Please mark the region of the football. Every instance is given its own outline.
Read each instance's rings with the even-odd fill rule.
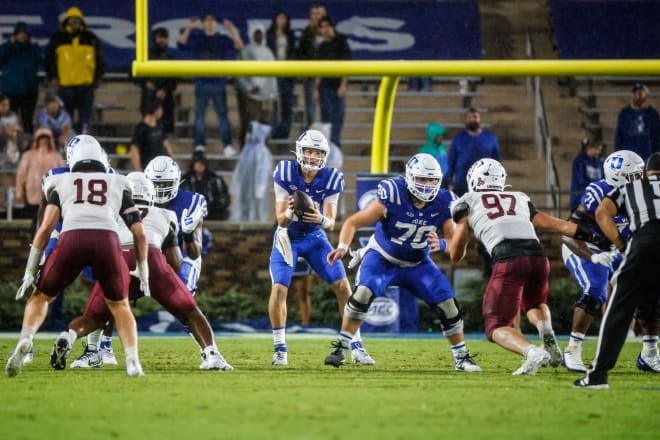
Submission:
[[[293,207],[294,213],[298,218],[302,218],[304,212],[310,212],[314,210],[315,206],[314,202],[310,196],[306,193],[297,189],[293,194]]]

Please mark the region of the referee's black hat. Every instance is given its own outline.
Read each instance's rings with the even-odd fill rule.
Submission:
[[[660,173],[660,153],[656,152],[651,155],[648,158],[645,165],[645,171],[659,171]]]

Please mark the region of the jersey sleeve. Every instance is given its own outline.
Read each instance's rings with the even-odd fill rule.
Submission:
[[[580,200],[580,204],[584,207],[587,212],[594,213],[604,198],[605,194],[602,187],[600,187],[595,181],[586,187],[585,192]]]
[[[278,163],[273,173],[274,184],[278,186],[289,192],[288,189],[290,183],[292,179],[293,166],[294,162],[285,160]]]
[[[339,170],[335,168],[331,168],[331,172],[329,177],[327,186],[328,190],[325,197],[331,196],[333,195],[342,193],[344,189],[344,177],[343,173]]]
[[[389,208],[393,205],[401,205],[401,196],[397,186],[393,179],[386,179],[379,182],[377,192],[377,196],[379,201],[387,208]]]

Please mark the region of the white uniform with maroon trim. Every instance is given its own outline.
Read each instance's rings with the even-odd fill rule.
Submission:
[[[153,206],[136,205],[141,214],[142,222],[149,245],[161,248],[167,236],[173,231],[175,236],[178,232],[178,222],[176,214],[172,211],[167,209]],[[133,234],[122,221],[119,226],[119,236],[121,244],[124,246],[133,244]]]

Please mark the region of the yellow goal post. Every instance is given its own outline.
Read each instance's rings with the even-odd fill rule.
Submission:
[[[148,20],[148,0],[136,0],[136,57],[132,64],[132,72],[134,77],[257,76],[320,77],[343,76],[382,76],[374,116],[371,162],[371,173],[387,173],[389,166],[389,150],[391,121],[398,83],[401,76],[454,76],[479,77],[565,76],[660,76],[660,59],[609,59],[555,60],[543,59],[521,60],[382,60],[310,61],[211,61],[189,60],[148,60],[149,25]]]

